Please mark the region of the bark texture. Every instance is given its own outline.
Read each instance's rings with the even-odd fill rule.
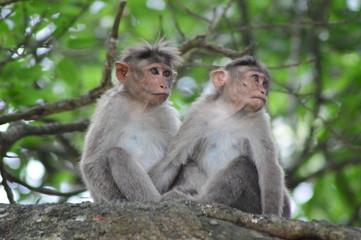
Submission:
[[[168,201],[157,203],[130,203],[108,204],[95,204],[87,202],[79,204],[57,204],[23,205],[0,204],[0,239],[12,240],[19,239],[76,239],[80,240],[99,239],[196,239],[240,239],[244,240],[253,239],[334,239],[340,240],[345,239],[361,239],[361,230],[354,228],[337,226],[324,221],[305,222],[296,220],[288,220],[272,216],[263,216],[244,213],[234,209],[217,204],[201,204],[185,201]]]

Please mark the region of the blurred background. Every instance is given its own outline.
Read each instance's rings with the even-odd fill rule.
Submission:
[[[163,35],[181,49],[185,62],[179,70],[173,93],[170,99],[183,117],[189,106],[198,96],[210,89],[209,72],[225,64],[233,58],[247,54],[255,56],[269,67],[273,81],[268,107],[272,120],[273,133],[279,149],[281,162],[287,174],[287,184],[291,192],[293,216],[297,219],[323,219],[336,223],[361,227],[361,18],[360,14],[361,0],[280,0],[268,1],[234,0],[228,1],[210,0],[188,1],[160,0],[140,0],[127,2],[120,21],[116,57],[126,47],[143,39],[152,42]],[[112,82],[104,81],[106,55],[116,50],[109,50],[109,39],[120,1],[52,0],[25,1],[21,0],[0,1],[0,203],[35,204],[49,202],[81,202],[90,200],[79,175],[78,167],[79,157],[88,120],[94,109],[97,90],[109,88]]]

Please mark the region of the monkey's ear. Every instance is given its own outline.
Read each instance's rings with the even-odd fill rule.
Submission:
[[[129,72],[130,68],[131,67],[127,64],[122,62],[115,62],[116,72],[116,76],[119,81],[123,83],[125,83],[127,80],[127,73]]]
[[[211,79],[215,88],[218,88],[224,86],[226,84],[228,77],[228,72],[224,70],[220,69],[219,69],[211,72],[210,77],[211,75]]]

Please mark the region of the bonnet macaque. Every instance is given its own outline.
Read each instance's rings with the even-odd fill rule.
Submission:
[[[181,198],[204,202],[217,202],[231,206],[247,212],[258,214],[273,214],[286,217],[290,217],[290,206],[288,194],[284,182],[284,173],[278,161],[276,148],[271,135],[270,119],[265,109],[270,88],[270,76],[264,65],[249,56],[233,60],[223,68],[212,72],[211,77],[215,90],[210,94],[201,96],[197,101],[193,103],[182,125],[170,144],[164,160],[157,163],[149,173],[156,187],[163,194],[163,199]]]
[[[80,166],[83,179],[95,202],[144,201],[159,201],[161,196],[153,184],[148,174],[149,170],[159,161],[163,159],[167,146],[179,127],[178,113],[170,104],[167,99],[171,92],[172,83],[176,75],[175,68],[179,65],[181,60],[179,51],[173,47],[169,47],[165,41],[159,41],[153,45],[145,42],[141,44],[128,48],[122,53],[120,61],[115,63],[118,82],[114,87],[106,92],[99,100],[94,114],[91,119],[91,123],[86,136]]]

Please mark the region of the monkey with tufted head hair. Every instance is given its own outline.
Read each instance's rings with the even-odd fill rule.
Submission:
[[[217,202],[231,206],[247,212],[258,214],[274,214],[280,216],[290,217],[290,206],[288,194],[284,182],[284,173],[278,161],[276,148],[271,135],[270,119],[265,109],[271,82],[270,76],[265,66],[249,56],[233,60],[223,68],[212,72],[211,77],[215,90],[210,94],[201,96],[191,107],[180,129],[169,145],[164,161],[157,163],[149,173],[157,189],[162,193],[169,191],[163,195],[163,199],[181,198],[204,202]]]
[[[125,49],[119,62],[115,62],[117,82],[115,86],[109,90],[99,99],[88,130],[85,139],[80,165],[82,177],[95,202],[142,201],[156,201],[160,200],[160,195],[154,186],[148,174],[149,169],[164,157],[164,153],[171,138],[177,131],[179,124],[177,111],[171,106],[167,99],[171,92],[172,83],[177,74],[175,68],[180,65],[181,58],[179,52],[176,48],[168,46],[167,42],[159,41],[153,45],[145,42],[141,44]]]

